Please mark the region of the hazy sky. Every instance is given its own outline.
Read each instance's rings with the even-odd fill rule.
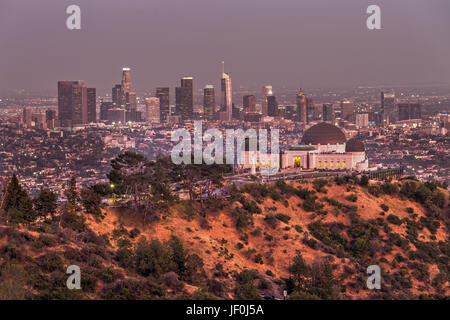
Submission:
[[[226,68],[231,74],[234,87],[272,84],[275,88],[283,86],[291,88],[299,87],[336,86],[360,84],[410,84],[432,82],[450,83],[450,0],[213,0],[0,0],[0,92],[13,89],[52,90],[56,94],[57,80],[85,80],[89,86],[96,87],[102,95],[120,80],[122,66],[132,67],[132,80],[136,90],[154,92],[155,86],[176,86],[183,75],[194,76],[196,89],[210,83],[219,86],[220,60],[226,60]],[[366,10],[369,4],[378,4],[382,11],[382,30],[371,31],[366,28]],[[81,31],[71,31],[66,28],[66,7],[74,3],[81,7]]]

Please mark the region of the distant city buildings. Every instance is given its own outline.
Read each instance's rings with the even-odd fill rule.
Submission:
[[[251,113],[255,113],[256,111],[256,97],[253,95],[245,95],[243,98],[243,106],[244,112]]]
[[[29,107],[25,107],[23,110],[23,115],[22,120],[23,118],[23,124],[27,127],[31,127],[32,125],[32,109]]]
[[[305,126],[308,122],[307,111],[307,98],[305,92],[304,94],[301,88],[300,91],[297,95],[296,97],[297,113],[297,121],[304,124]]]
[[[204,89],[203,105],[204,109],[204,118],[207,120],[211,121],[215,119],[215,90],[213,85],[206,85]]]
[[[369,114],[367,113],[356,113],[355,116],[355,123],[358,128],[367,128],[369,125]]]
[[[96,89],[94,88],[88,88],[87,91],[87,122],[89,123],[93,123],[97,122],[97,113],[96,94]]]
[[[221,111],[225,111],[226,113],[226,117],[228,121],[232,120],[232,110],[233,106],[232,97],[232,83],[230,75],[224,71],[224,67],[222,68],[221,89]],[[222,65],[223,67],[223,63],[222,61]]]
[[[328,104],[323,104],[323,108],[322,115],[323,121],[326,122],[334,123],[335,121],[335,115],[334,111],[333,104],[327,103]]]
[[[279,115],[278,104],[275,96],[273,95],[267,97],[267,104],[268,112],[268,116],[275,117]]]
[[[267,116],[268,114],[268,97],[273,95],[273,90],[272,86],[268,85],[267,85],[263,87],[262,92],[261,110],[261,114],[264,116]]]
[[[398,106],[397,108],[395,93],[391,92],[392,93],[381,92],[381,109],[383,120],[383,125],[385,126],[396,122],[398,117]]]
[[[176,115],[181,116],[182,120],[192,119],[193,115],[193,77],[183,77],[181,80],[181,86],[176,88]]]
[[[158,97],[160,101],[160,121],[164,123],[168,121],[168,117],[170,114],[170,99],[169,95],[170,91],[170,88],[166,87],[160,87],[156,89],[156,97]]]
[[[354,105],[352,101],[346,99],[341,102],[341,118],[348,121],[353,122],[354,122]]]
[[[145,98],[146,106],[146,121],[149,123],[159,123],[161,122],[160,117],[160,98],[156,97]]]
[[[418,103],[399,103],[398,106],[398,120],[401,121],[408,120],[421,119],[422,117],[421,105]]]
[[[78,125],[86,124],[88,121],[88,102],[87,87],[83,81],[58,81],[58,112],[60,123],[62,127],[72,127]]]

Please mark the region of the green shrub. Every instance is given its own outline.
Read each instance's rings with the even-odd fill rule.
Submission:
[[[275,217],[279,220],[287,224],[288,224],[290,219],[292,218],[288,216],[288,215],[280,213],[277,213]]]
[[[352,202],[356,202],[357,200],[357,195],[355,194],[351,194],[347,196],[346,195],[345,199]]]
[[[387,221],[393,224],[397,225],[401,225],[402,223],[401,219],[397,216],[392,214],[389,214],[386,219],[387,219]]]

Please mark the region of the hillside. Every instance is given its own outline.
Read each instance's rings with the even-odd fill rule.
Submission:
[[[201,201],[175,201],[144,224],[142,215],[129,208],[101,208],[101,214],[93,215],[78,207],[67,209],[59,216],[49,217],[27,224],[10,225],[5,222],[0,226],[0,298],[37,299],[175,299],[255,299],[265,295],[280,298],[286,288],[291,299],[389,299],[448,298],[450,293],[449,192],[432,183],[421,183],[409,180],[390,183],[364,182],[354,177],[337,178],[262,185],[253,184],[237,189],[232,187],[228,198]],[[67,266],[74,264],[81,267],[82,290],[69,290],[65,287]],[[382,271],[381,291],[366,289],[367,269],[368,265],[379,265]]]

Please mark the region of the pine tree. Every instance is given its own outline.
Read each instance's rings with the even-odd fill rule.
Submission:
[[[35,210],[36,210],[39,215],[45,216],[49,214],[53,215],[55,213],[57,206],[56,202],[57,198],[56,194],[47,189],[42,189],[38,197],[34,199]]]
[[[11,179],[6,191],[6,195],[4,203],[3,208],[6,214],[8,221],[14,223],[23,223],[30,222],[34,221],[36,217],[36,213],[34,210],[32,201],[29,196],[26,190],[22,188],[16,175],[14,174]]]
[[[79,194],[77,190],[76,184],[76,180],[75,176],[73,176],[70,181],[64,193],[67,199],[66,206],[67,208],[71,208],[73,209],[77,208],[79,200]]]

